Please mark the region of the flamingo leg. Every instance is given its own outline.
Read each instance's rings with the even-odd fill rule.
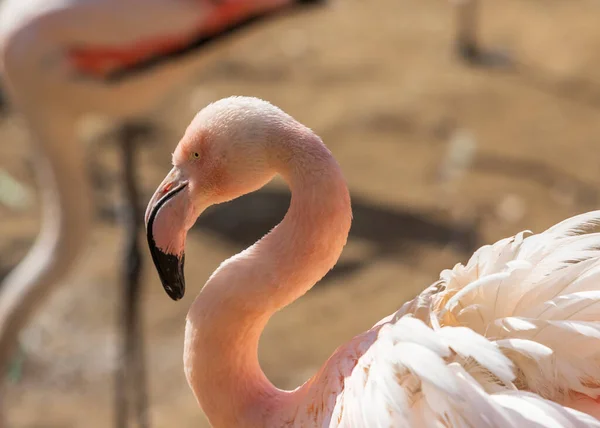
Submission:
[[[503,52],[494,50],[483,49],[479,40],[478,32],[478,28],[480,8],[480,0],[455,0],[457,28],[456,29],[456,47],[458,56],[468,64],[474,66],[480,66],[492,68],[506,68],[514,65],[510,56]]]
[[[142,259],[138,239],[138,232],[143,216],[143,212],[139,203],[139,194],[136,177],[135,148],[136,140],[142,133],[146,133],[147,129],[135,123],[128,123],[121,126],[119,138],[122,150],[124,205],[122,213],[122,223],[126,232],[124,249],[125,253],[124,263],[122,271],[123,289],[123,303],[121,317],[122,335],[121,352],[119,366],[116,373],[115,385],[116,427],[121,428],[126,428],[129,415],[128,403],[129,391],[135,393],[134,411],[140,428],[149,428],[147,387],[143,333],[140,308],[141,294],[140,280],[142,268]]]
[[[479,0],[459,0],[457,6],[457,37],[456,41],[458,53],[460,57],[469,63],[478,63],[481,57],[481,53],[477,36],[477,24]]]

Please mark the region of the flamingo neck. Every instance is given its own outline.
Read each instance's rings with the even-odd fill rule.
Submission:
[[[64,276],[80,252],[89,230],[90,205],[82,146],[76,139],[74,128],[74,121],[55,112],[50,116],[36,113],[35,109],[27,110],[27,104],[23,104],[20,109],[26,113],[27,123],[33,132],[33,144],[31,150],[41,194],[41,228],[35,243],[24,259],[16,266],[4,280],[0,288],[0,372],[4,371],[11,357],[19,334],[30,318]]]
[[[351,220],[350,198],[341,170],[329,151],[317,137],[311,136],[309,141],[292,140],[277,168],[290,187],[292,196],[290,208],[281,223],[254,245],[223,263],[211,277],[193,304],[188,314],[185,337],[184,362],[188,381],[197,399],[213,426],[226,427],[282,426],[294,420],[298,405],[312,381],[293,391],[282,391],[273,386],[261,369],[258,359],[258,344],[262,331],[272,315],[304,294],[334,266],[346,242]]]

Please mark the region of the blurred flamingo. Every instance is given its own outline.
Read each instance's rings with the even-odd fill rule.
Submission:
[[[20,112],[33,135],[34,152],[42,195],[42,225],[37,241],[25,258],[5,279],[0,290],[0,372],[4,372],[13,352],[17,336],[36,309],[70,269],[87,241],[92,217],[83,145],[78,141],[76,125],[81,118],[90,114],[100,115],[118,124],[122,141],[124,188],[127,204],[123,220],[127,230],[123,276],[125,299],[123,311],[124,336],[121,363],[116,382],[117,427],[124,427],[127,419],[125,373],[136,374],[138,415],[141,426],[147,426],[145,386],[138,307],[141,259],[137,241],[138,220],[142,217],[135,178],[133,142],[144,128],[141,121],[170,92],[198,69],[199,55],[190,55],[209,40],[296,2],[288,0],[4,0],[0,10],[0,38],[3,79],[11,102]]]
[[[302,296],[334,266],[346,242],[352,216],[349,193],[339,165],[316,134],[273,105],[255,98],[233,97],[212,104],[198,112],[173,154],[173,167],[150,200],[145,217],[149,247],[163,287],[174,301],[184,297],[184,250],[187,232],[205,209],[258,189],[278,173],[288,182],[292,195],[290,207],[280,224],[252,246],[221,264],[209,279],[189,309],[185,332],[184,363],[187,380],[213,427],[276,427],[289,426],[330,427],[600,427],[600,411],[596,400],[600,392],[600,234],[585,232],[600,222],[600,211],[582,214],[566,220],[537,235],[526,231],[478,249],[467,263],[442,272],[440,279],[398,310],[336,350],[315,376],[294,391],[283,391],[272,385],[261,370],[257,355],[260,336],[271,315]]]

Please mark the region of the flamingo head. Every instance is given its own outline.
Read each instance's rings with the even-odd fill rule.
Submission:
[[[281,132],[291,127],[297,129],[297,122],[276,107],[262,100],[246,97],[230,97],[211,104],[198,113],[189,126],[173,154],[173,167],[153,195],[146,210],[145,219],[149,248],[164,289],[173,300],[180,300],[185,294],[184,263],[184,253],[187,232],[194,224],[200,214],[209,206],[227,201],[256,190],[268,182],[274,175],[279,157],[276,142],[282,138]]]

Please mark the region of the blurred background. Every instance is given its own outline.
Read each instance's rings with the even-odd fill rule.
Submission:
[[[438,278],[439,272],[467,259],[480,246],[528,228],[536,233],[573,214],[598,208],[600,189],[600,24],[600,2],[589,0],[513,0],[480,2],[478,30],[482,47],[509,55],[509,63],[470,64],[456,55],[456,6],[444,0],[339,0],[317,8],[283,16],[241,31],[198,53],[203,62],[195,77],[150,118],[163,126],[161,136],[149,138],[139,147],[143,207],[170,168],[170,154],[195,113],[210,102],[232,95],[255,95],[276,104],[320,135],[343,167],[353,199],[354,221],[347,246],[338,265],[310,293],[272,318],[262,338],[259,354],[263,368],[276,387],[295,388],[312,375],[337,347],[396,309]],[[88,140],[88,171],[94,187],[95,222],[92,238],[76,267],[22,334],[22,354],[7,379],[6,407],[11,427],[108,427],[113,419],[112,373],[116,357],[119,287],[118,270],[123,234],[114,212],[119,200],[119,150],[107,137]],[[183,301],[175,303],[165,295],[144,245],[143,302],[152,427],[189,427],[208,426],[184,378],[182,361],[184,319],[193,297],[220,262],[253,243],[283,218],[291,196],[283,183],[277,180],[259,192],[210,210],[202,217],[188,238],[186,272],[189,291]],[[30,138],[10,107],[0,119],[0,280],[26,253],[39,231],[39,198],[32,170]]]

